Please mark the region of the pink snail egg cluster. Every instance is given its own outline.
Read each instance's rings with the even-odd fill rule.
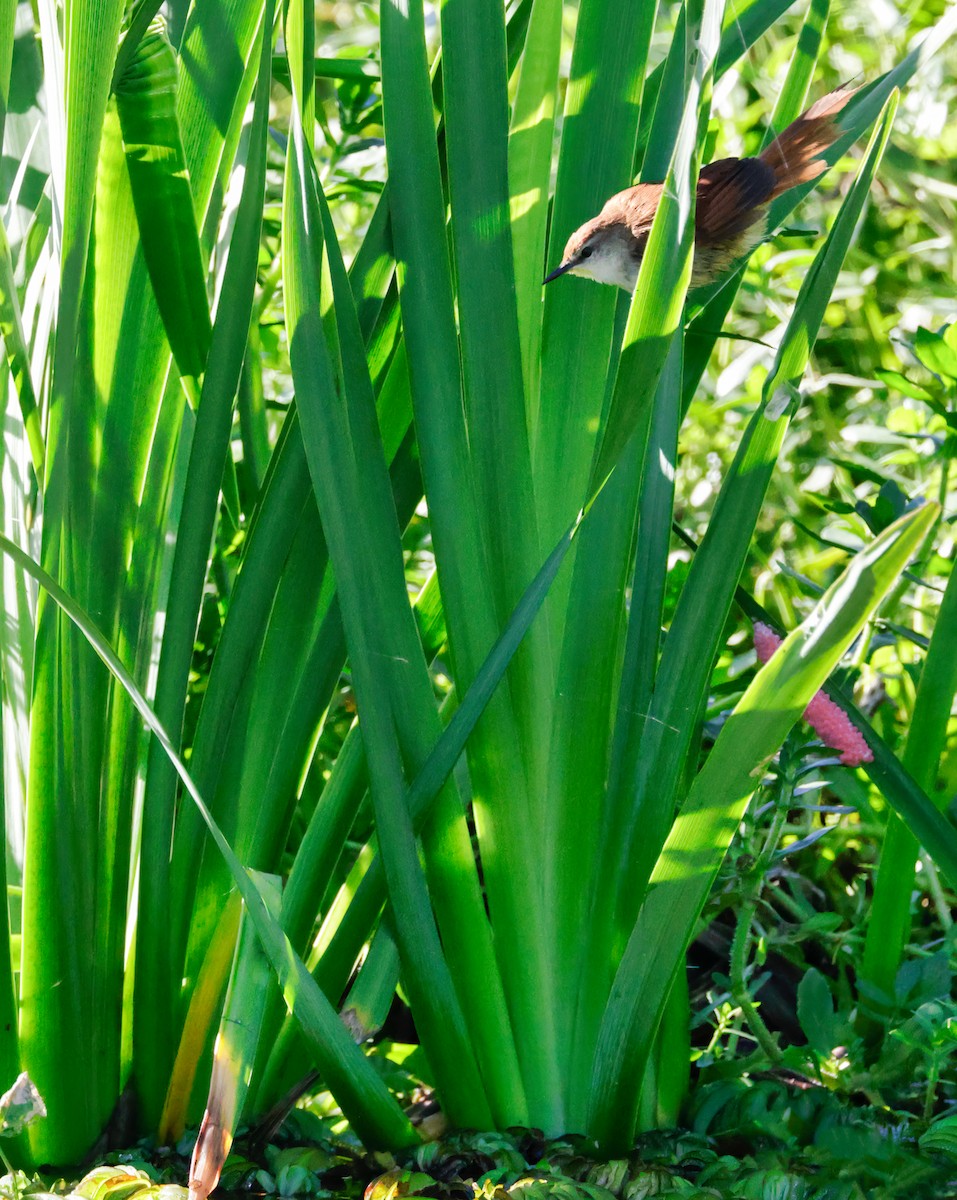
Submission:
[[[818,691],[804,711],[803,717],[828,747],[841,752],[841,762],[845,765],[855,767],[873,760],[873,755],[863,736],[842,708],[822,691]],[[758,659],[763,664],[769,661],[782,642],[782,638],[762,621],[754,624],[754,644]]]

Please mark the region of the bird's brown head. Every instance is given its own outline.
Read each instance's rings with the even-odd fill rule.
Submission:
[[[560,265],[544,279],[545,284],[567,273],[630,290],[634,288],[660,192],[660,185],[640,185],[612,197],[597,216],[584,224],[572,234],[566,245]]]

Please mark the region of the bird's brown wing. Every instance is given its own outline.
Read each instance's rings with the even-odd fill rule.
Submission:
[[[775,173],[769,165],[756,158],[726,158],[707,165],[700,171],[697,189],[696,222],[695,240],[702,245],[710,245],[736,236],[754,224],[759,215],[754,210],[769,200],[774,189],[776,180]]]

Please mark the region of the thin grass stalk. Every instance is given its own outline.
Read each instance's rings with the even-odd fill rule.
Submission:
[[[675,339],[659,384],[659,396],[650,415],[649,435],[647,439],[646,469],[642,477],[638,532],[621,689],[615,721],[608,782],[609,806],[613,811],[625,804],[641,743],[640,732],[649,718],[658,657],[667,573],[680,415],[680,396],[685,343],[683,338]]]
[[[15,985],[11,937],[11,926],[8,902],[8,875],[5,854],[0,865],[0,896],[3,902],[0,906],[0,1070],[4,1079],[14,1080],[20,1073],[20,1057],[18,1027],[18,1006]],[[5,817],[6,800],[2,774],[0,774],[0,817]],[[0,742],[0,770],[4,765],[2,759],[2,742]]]
[[[244,471],[247,476],[245,487],[250,494],[258,495],[265,477],[270,456],[270,447],[266,400],[263,389],[261,364],[262,348],[256,321],[251,324],[246,358],[240,384],[237,406],[240,422],[240,436]]]
[[[336,759],[335,766],[314,810],[285,888],[282,918],[284,927],[293,944],[305,950],[336,862],[341,857],[346,834],[369,784],[361,733],[356,723],[350,730]]]

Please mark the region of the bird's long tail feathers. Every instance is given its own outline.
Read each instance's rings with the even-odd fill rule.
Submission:
[[[827,164],[818,157],[838,139],[842,131],[834,120],[857,90],[846,84],[817,101],[780,134],[760,155],[760,159],[774,171],[776,183],[769,199],[773,199],[787,190],[816,178],[826,170]]]

